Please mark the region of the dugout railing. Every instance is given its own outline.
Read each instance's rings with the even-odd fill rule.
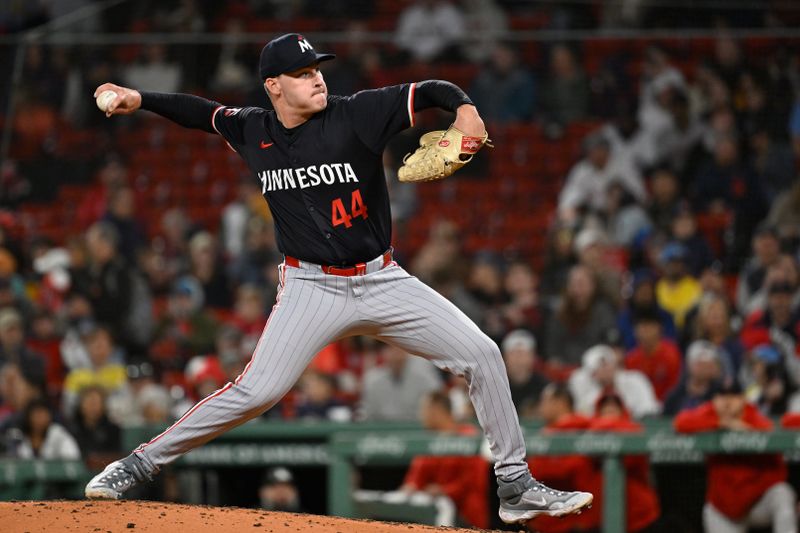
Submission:
[[[358,516],[352,495],[356,489],[354,472],[360,467],[405,466],[417,455],[476,455],[482,453],[483,438],[438,435],[420,430],[416,424],[380,423],[364,424],[259,422],[244,425],[189,453],[175,464],[181,469],[210,469],[224,467],[262,467],[272,465],[313,466],[327,469],[327,513],[340,516]],[[654,465],[700,463],[707,453],[784,453],[790,462],[800,461],[800,432],[781,430],[769,432],[719,432],[690,435],[675,434],[668,420],[651,420],[646,423],[644,432],[631,434],[603,433],[542,434],[536,426],[524,427],[529,455],[585,454],[602,458],[604,476],[603,531],[608,533],[624,531],[625,507],[623,456],[646,453]],[[37,461],[6,459],[0,461],[0,499],[47,499],[52,485],[60,486],[65,497],[80,497],[81,489],[90,474],[81,461]],[[125,430],[124,446],[128,449],[154,435],[159,428],[148,427]]]

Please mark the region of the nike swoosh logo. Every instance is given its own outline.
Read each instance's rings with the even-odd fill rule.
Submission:
[[[261,141],[260,146],[261,149],[266,149],[273,145],[275,143],[266,143],[263,141]]]
[[[547,502],[545,498],[543,497],[541,497],[540,501],[537,501],[533,499],[530,500],[533,504],[541,506],[545,506]]]

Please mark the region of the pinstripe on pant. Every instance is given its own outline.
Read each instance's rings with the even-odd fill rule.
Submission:
[[[429,359],[438,367],[466,378],[472,403],[488,440],[495,462],[496,475],[511,479],[527,471],[524,441],[510,393],[506,372],[499,349],[472,321],[450,302],[400,267],[392,263],[381,270],[361,276],[345,277],[325,274],[314,268],[281,266],[281,283],[277,301],[250,361],[239,377],[197,404],[166,431],[135,450],[148,466],[155,470],[223,433],[259,415],[279,401],[294,384],[314,356],[327,344],[347,336],[367,335]]]

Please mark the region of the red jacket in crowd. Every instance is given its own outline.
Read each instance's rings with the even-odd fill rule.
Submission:
[[[771,344],[771,339],[770,330],[773,326],[773,322],[768,310],[757,310],[750,314],[746,319],[742,327],[740,334],[740,339],[746,350],[751,350],[758,345],[763,344]],[[800,356],[800,318],[800,310],[796,310],[792,315],[792,320],[789,326],[782,328],[784,332],[790,335],[796,341],[796,354]]]
[[[645,455],[628,456],[623,457],[626,480],[625,490],[626,500],[626,517],[627,531],[640,531],[655,522],[660,516],[660,502],[657,494],[651,484],[649,458]],[[626,414],[626,418],[610,418],[598,417],[594,419],[587,431],[623,433],[638,432],[642,431],[642,426],[629,419]],[[592,509],[598,509],[598,515],[603,506],[602,475],[602,459],[596,459],[596,468],[598,484],[595,490],[595,498]],[[595,527],[600,527],[599,520]]]
[[[800,413],[785,413],[781,419],[781,426],[788,429],[800,429]]]
[[[572,515],[561,518],[539,517],[530,523],[531,529],[556,533],[561,532],[599,529],[601,525],[603,486],[602,464],[600,460],[587,456],[531,457],[528,462],[534,476],[546,484],[560,488],[592,492],[595,497],[592,508],[584,510],[581,515]],[[657,494],[650,484],[649,473],[649,462],[646,456],[629,456],[624,459],[626,475],[626,522],[628,531],[638,531],[650,525],[660,517],[660,504]],[[549,432],[577,430],[600,432],[641,432],[641,426],[626,418],[608,418],[598,417],[590,419],[573,415],[545,428]]]
[[[678,383],[681,373],[682,358],[678,347],[672,340],[662,339],[651,354],[646,354],[639,345],[629,352],[625,360],[626,369],[637,370],[648,376],[658,400],[663,402],[666,396]]]
[[[435,485],[452,500],[459,513],[470,525],[481,528],[489,528],[488,489],[488,462],[479,456],[419,456],[414,458],[402,484],[411,486],[418,490],[423,491],[431,485]],[[473,436],[479,434],[474,426],[464,425],[459,428],[458,434]]]
[[[787,480],[787,470],[782,454],[763,454],[741,455],[720,454],[707,457],[708,478],[706,499],[718,510],[733,520],[741,520],[749,513],[752,507],[771,486]],[[693,409],[684,411],[678,414],[674,422],[674,427],[678,432],[689,433],[718,430],[720,426],[719,418],[711,402],[707,402]],[[756,407],[746,403],[742,417],[743,421],[755,430],[767,431],[772,429],[772,423],[759,412]]]

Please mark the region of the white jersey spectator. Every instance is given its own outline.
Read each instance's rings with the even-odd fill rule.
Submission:
[[[626,408],[634,417],[638,418],[648,415],[658,414],[660,408],[652,386],[646,376],[638,371],[621,369],[618,356],[610,346],[598,345],[587,350],[583,357],[582,367],[575,370],[569,379],[568,386],[575,400],[575,411],[587,415],[594,415],[596,401],[605,390],[613,390],[622,398]]]
[[[450,47],[458,44],[466,36],[466,22],[462,11],[450,2],[439,0],[418,0],[403,11],[400,16],[395,36],[395,43],[397,47],[410,53],[413,59],[420,61],[430,61],[435,59]]]
[[[382,351],[383,365],[369,370],[364,374],[361,409],[362,418],[366,420],[405,420],[412,421],[418,418],[420,401],[427,393],[442,388],[442,382],[437,370],[430,362],[420,357],[411,356],[398,348],[387,346]]]
[[[646,193],[642,177],[631,160],[621,154],[612,151],[609,140],[601,133],[594,133],[585,140],[586,156],[571,169],[559,197],[559,214],[562,220],[573,220],[578,209],[587,208],[596,211],[605,211],[607,199],[606,193],[611,183],[618,183],[640,203],[645,201]]]

